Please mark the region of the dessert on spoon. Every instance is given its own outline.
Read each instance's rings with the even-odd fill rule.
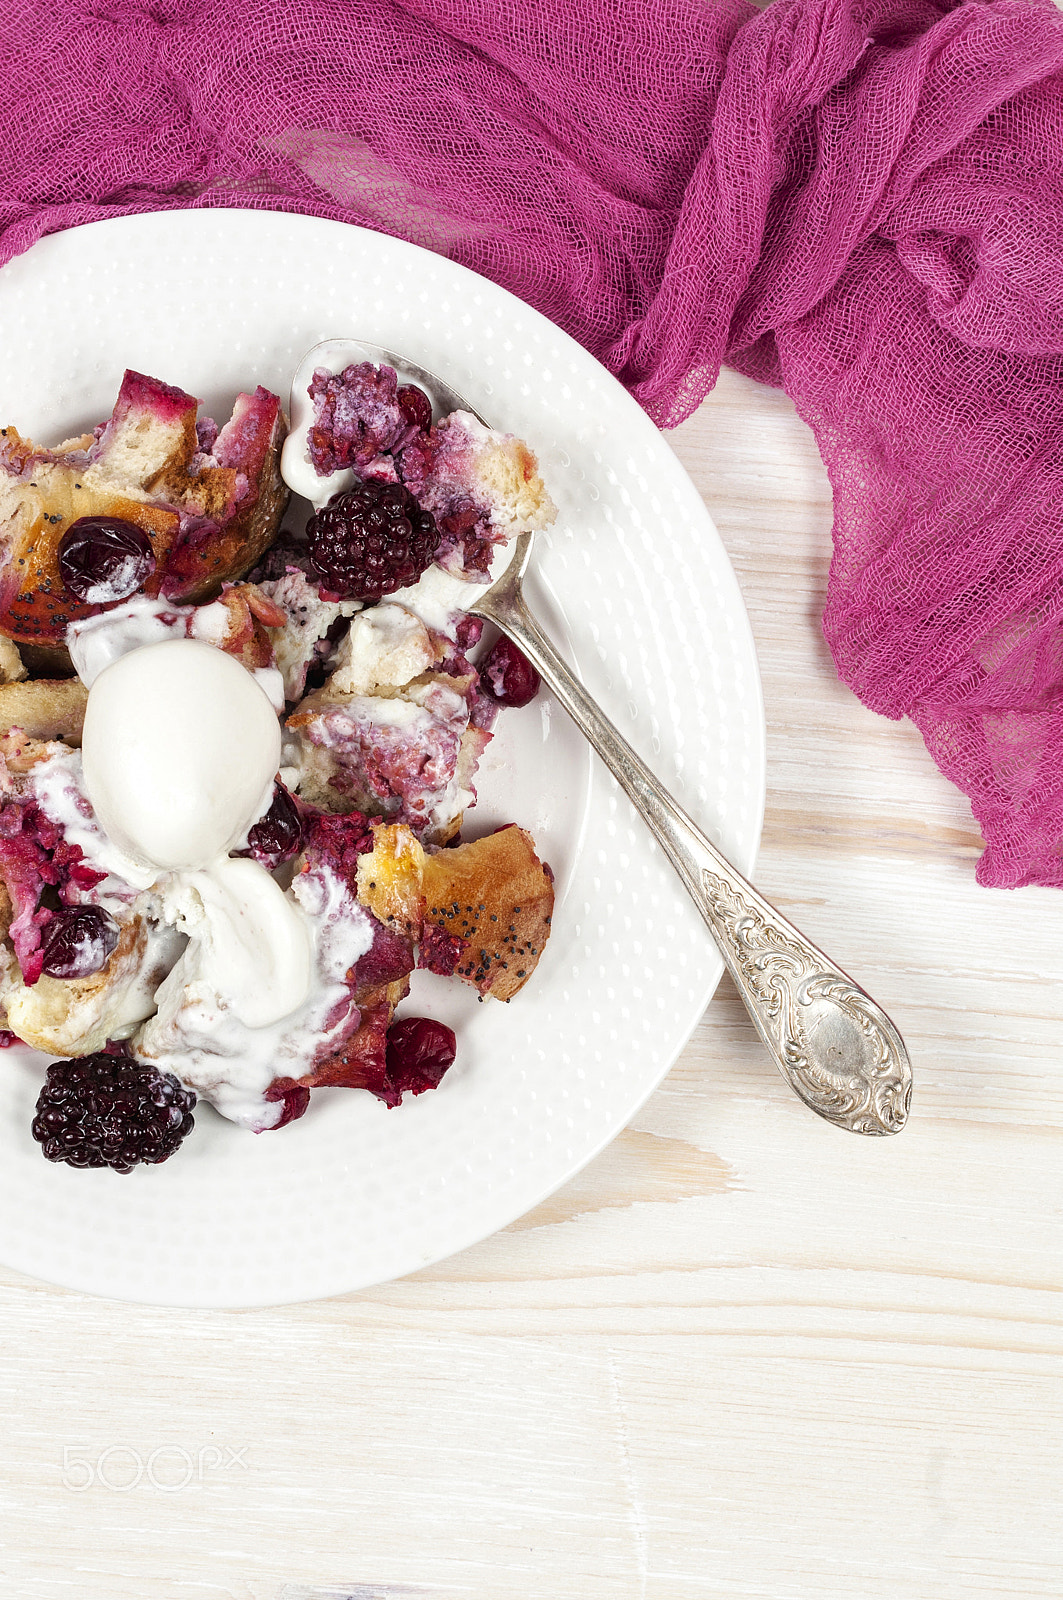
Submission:
[[[738,872],[687,815],[587,693],[531,613],[522,595],[522,579],[531,559],[534,528],[519,533],[507,565],[479,593],[464,597],[467,612],[495,624],[534,667],[612,772],[664,850],[711,932],[759,1035],[791,1089],[816,1113],[845,1130],[874,1136],[898,1132],[908,1117],[912,1086],[911,1066],[905,1043],[888,1015],[849,975],[809,941]],[[382,364],[433,396],[439,409],[459,416],[463,429],[486,425],[446,380],[413,363],[401,353],[359,341],[355,348],[368,362]],[[301,371],[316,359],[312,350]]]

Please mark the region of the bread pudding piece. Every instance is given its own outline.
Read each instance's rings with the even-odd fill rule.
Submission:
[[[440,539],[434,562],[453,575],[483,582],[497,547],[524,531],[537,531],[552,524],[558,513],[545,487],[533,452],[522,440],[484,425],[470,413],[457,411],[433,425],[431,401],[416,385],[399,384],[395,368],[363,362],[333,373],[324,368],[315,371],[308,391],[314,411],[307,430],[306,458],[319,478],[328,480],[338,474],[401,483],[434,518]]]
[[[157,992],[158,1012],[137,1032],[133,1047],[138,1057],[175,1074],[231,1119],[259,1132],[281,1125],[291,1088],[345,1082],[339,1062],[382,1054],[387,1026],[414,967],[415,940],[423,923],[422,850],[407,829],[383,826],[371,833],[363,817],[308,818],[305,846],[297,860],[290,893],[306,917],[311,934],[313,978],[310,994],[295,1012],[266,1027],[247,1027],[206,980],[198,959],[199,938],[194,901],[184,903],[181,925],[192,935],[187,949]],[[367,898],[361,894],[359,868],[365,861]]]
[[[279,610],[284,620],[268,630],[276,664],[282,676],[286,702],[295,703],[303,697],[309,669],[316,664],[324,664],[333,649],[333,631],[361,610],[361,601],[328,601],[321,598],[319,585],[297,566],[290,566],[279,578],[259,580],[257,587]]]
[[[410,975],[430,943],[436,952],[435,970],[452,972],[488,995],[508,999],[530,979],[548,932],[553,900],[552,882],[523,830],[511,828],[471,845],[427,856],[409,828],[349,814],[308,816],[305,846],[297,861],[291,892],[310,920],[314,938],[315,986],[303,1008],[267,1029],[245,1028],[220,998],[195,980],[192,945],[158,991],[158,1012],[137,1033],[132,1044],[138,1057],[176,1075],[233,1120],[258,1131],[279,1127],[304,1111],[311,1088],[352,1087],[366,1089],[391,1107],[432,1084],[397,1074],[388,1064],[387,1040],[396,1007],[408,992]],[[449,929],[476,924],[465,909],[480,912],[480,927],[471,940]],[[449,967],[441,953],[444,944],[454,961]],[[461,918],[450,912],[460,902]]]
[[[177,958],[184,940],[172,929],[159,925],[148,914],[133,913],[121,924],[118,945],[104,967],[82,978],[62,979],[42,974],[32,986],[14,973],[4,998],[8,1028],[30,1046],[54,1056],[73,1057],[101,1050],[108,1041],[126,1038],[155,1008],[155,992]]]
[[[474,843],[426,854],[405,826],[378,824],[371,829],[372,848],[356,856],[357,900],[375,919],[374,942],[351,974],[360,1022],[337,1046],[319,1055],[310,1071],[298,1079],[283,1077],[271,1084],[271,1095],[280,1100],[297,1088],[337,1086],[365,1088],[390,1107],[399,1104],[405,1091],[417,1093],[439,1081],[405,1077],[388,1063],[387,1037],[397,1003],[406,996],[416,949],[417,965],[464,979],[485,994],[508,1001],[532,976],[548,936],[553,905],[553,878],[537,857],[529,834],[513,826]],[[348,818],[333,818],[327,825],[341,830]]]
[[[0,750],[4,738],[16,730],[32,741],[62,741],[71,747],[79,746],[88,692],[84,685],[76,678],[57,680],[38,679],[0,684]]]
[[[79,788],[80,754],[61,741],[29,741],[15,728],[0,741],[0,933],[0,998],[7,1027],[30,1046],[55,1055],[83,1055],[102,1048],[110,1040],[126,1037],[154,1008],[154,990],[178,954],[180,939],[156,920],[154,896],[112,875],[95,854],[105,843]],[[56,686],[30,684],[23,687],[50,690]],[[83,845],[88,844],[94,860],[87,859]]]
[[[338,695],[368,695],[380,688],[399,688],[440,667],[448,655],[448,643],[433,634],[417,616],[403,607],[385,602],[363,611],[353,622],[335,652],[329,684],[330,691]]]
[[[455,412],[406,446],[399,457],[399,475],[421,504],[434,515],[441,537],[435,563],[447,571],[466,578],[486,577],[497,546],[524,532],[540,531],[556,521],[557,509],[546,490],[534,453],[517,437],[491,429],[467,412]]]
[[[465,691],[470,682],[427,673],[401,689],[382,688],[373,695],[339,697],[326,688],[308,697],[288,721],[288,728],[299,736],[298,793],[312,804],[335,811],[360,811],[403,821],[429,842],[443,843],[457,832],[464,810],[476,797],[467,777],[489,734],[470,725]]]
[[[481,628],[451,603],[456,579],[434,568],[419,613],[416,584],[406,604],[323,600],[311,573],[277,546],[254,583],[229,580],[252,567],[275,533],[283,496],[270,503],[280,409],[264,391],[241,399],[227,430],[196,422],[196,401],[181,392],[129,373],[110,423],[53,451],[37,451],[10,429],[0,437],[0,529],[9,539],[0,575],[0,1023],[43,1051],[77,1057],[125,1040],[140,1060],[172,1073],[234,1121],[257,1131],[281,1126],[303,1112],[313,1086],[362,1086],[390,1106],[437,1083],[444,1069],[400,1069],[389,1056],[388,1032],[416,965],[461,977],[484,994],[507,999],[531,976],[549,924],[553,888],[528,836],[515,827],[477,844],[425,855],[457,832],[495,711],[465,654]],[[171,638],[201,639],[233,655],[262,682],[278,708],[303,696],[308,672],[330,674],[287,720],[299,798],[282,797],[248,832],[244,854],[275,876],[305,923],[313,952],[311,991],[294,1012],[260,1028],[240,1019],[207,958],[215,927],[192,874],[173,873],[143,885],[106,839],[83,795],[78,747],[88,685],[113,659],[142,645]],[[435,430],[417,402],[396,421],[370,384],[359,403],[377,406],[358,466],[396,480],[403,452],[420,442],[441,514],[461,513],[449,545],[452,572],[476,571],[477,552],[548,512],[534,487],[534,460],[518,441],[449,424]],[[136,593],[81,599],[65,590],[58,564],[59,543],[70,523],[89,515],[130,520],[147,538],[154,569]],[[67,644],[81,679],[27,681],[19,650],[7,634],[25,641],[31,674],[63,665]],[[64,967],[56,941],[82,916],[90,920]],[[291,843],[285,852],[272,850],[285,807]],[[442,1025],[407,1018],[401,1030]],[[9,580],[20,559],[29,577]]]
[[[477,840],[426,854],[423,879],[428,937],[423,939],[419,964],[445,975],[455,975],[474,985],[481,994],[507,1001],[524,986],[537,964],[549,936],[554,902],[553,875],[538,857],[532,836],[513,824]]]
[[[88,695],[84,684],[77,678],[53,680],[37,679],[0,685],[0,751],[6,777],[27,773],[40,763],[67,750],[79,747]]]
[[[72,594],[64,584],[59,565],[59,544],[72,525],[85,517],[118,519],[139,529],[148,541],[153,571],[142,587],[145,593],[195,603],[216,595],[224,582],[245,574],[275,537],[289,495],[279,475],[279,452],[286,427],[278,398],[264,389],[238,396],[230,421],[219,431],[210,419],[197,424],[198,401],[181,390],[127,370],[111,418],[93,432],[46,450],[24,439],[13,426],[0,430],[0,632],[18,641],[60,646],[69,623],[96,613],[109,598],[103,585],[93,604]]]
[[[358,650],[344,652],[335,675],[299,705],[286,723],[296,742],[293,748],[300,796],[327,811],[360,811],[407,824],[425,843],[444,843],[458,831],[464,811],[476,799],[471,777],[492,734],[483,723],[490,713],[480,709],[479,680],[473,666],[455,673],[453,655],[446,663],[451,670],[422,670],[405,681],[405,674],[423,662],[425,653],[440,654],[440,646],[413,617],[407,638],[381,658],[381,673],[406,682],[367,683],[351,660]],[[361,613],[352,626],[352,635],[361,635],[371,613]]]
[[[298,769],[298,794],[313,805],[329,811],[359,811],[405,823],[427,843],[443,843],[457,832],[463,812],[476,799],[472,781],[480,755],[490,738],[491,707],[479,693],[479,677],[458,646],[428,628],[405,607],[384,603],[358,613],[334,657],[334,670],[324,686],[305,698],[288,719],[287,726],[295,741],[291,756]]]

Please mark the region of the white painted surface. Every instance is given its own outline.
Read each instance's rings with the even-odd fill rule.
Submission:
[[[829,490],[814,448],[785,398],[727,374],[703,410],[672,438],[705,497],[736,566],[758,640],[768,716],[768,811],[758,882],[880,998],[907,1036],[917,1076],[912,1122],[897,1140],[859,1141],[814,1120],[775,1076],[731,991],[722,987],[677,1066],[623,1135],[563,1191],[509,1229],[450,1261],[382,1289],[280,1310],[199,1313],[103,1303],[0,1272],[1,1563],[3,1600],[175,1600],[185,1596],[269,1600],[319,1584],[331,1600],[415,1591],[478,1600],[999,1600],[1063,1594],[1060,1276],[1063,1203],[1063,989],[1055,978],[1063,943],[1063,897],[1049,891],[991,892],[973,883],[978,841],[966,804],[935,771],[912,728],[878,720],[836,682],[817,627],[829,553]]]

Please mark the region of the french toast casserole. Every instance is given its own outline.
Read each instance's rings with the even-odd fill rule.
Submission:
[[[462,842],[462,817],[475,802],[477,767],[501,707],[526,704],[539,684],[533,669],[505,639],[489,645],[461,600],[486,580],[497,550],[521,531],[546,527],[557,515],[528,446],[462,412],[434,419],[429,396],[385,366],[357,363],[312,374],[309,425],[289,438],[278,397],[262,388],[239,396],[224,427],[202,417],[194,396],[127,370],[111,416],[93,431],[45,449],[4,427],[0,444],[0,1040],[29,1045],[51,1059],[31,1130],[48,1159],[123,1170],[168,1159],[191,1129],[197,1097],[251,1131],[275,1130],[304,1114],[315,1086],[357,1087],[393,1106],[438,1084],[456,1055],[453,1031],[428,1017],[394,1015],[421,967],[508,1002],[531,978],[550,931],[554,879],[529,833],[515,823]],[[311,487],[311,515],[288,516],[289,479]]]

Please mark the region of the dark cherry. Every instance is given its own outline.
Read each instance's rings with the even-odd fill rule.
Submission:
[[[481,688],[500,705],[510,707],[521,707],[529,703],[537,694],[541,682],[540,675],[519,649],[506,636],[501,636],[479,668]]]
[[[53,978],[66,979],[82,978],[103,969],[117,945],[119,937],[118,925],[105,909],[95,906],[87,905],[60,909],[47,924],[42,937],[43,973]]]
[[[310,1103],[310,1088],[288,1079],[277,1079],[266,1089],[264,1098],[271,1102],[282,1101],[282,1114],[270,1131],[276,1131],[304,1115]]]
[[[97,604],[116,603],[134,593],[155,570],[155,559],[150,539],[143,529],[128,521],[104,516],[89,516],[77,519],[65,532],[58,546],[58,566],[64,585],[77,599]]]
[[[416,1095],[436,1087],[455,1059],[456,1039],[453,1030],[434,1019],[413,1017],[394,1023],[388,1030],[386,1044],[386,1072],[389,1082],[399,1093],[408,1092]]]
[[[410,424],[425,432],[432,426],[432,407],[430,399],[425,392],[415,385],[401,385],[397,391],[397,400],[403,415]]]
[[[248,831],[248,849],[238,853],[250,855],[262,864],[276,866],[292,858],[301,847],[303,832],[302,820],[295,801],[283,785],[276,783],[272,803],[264,817]]]

